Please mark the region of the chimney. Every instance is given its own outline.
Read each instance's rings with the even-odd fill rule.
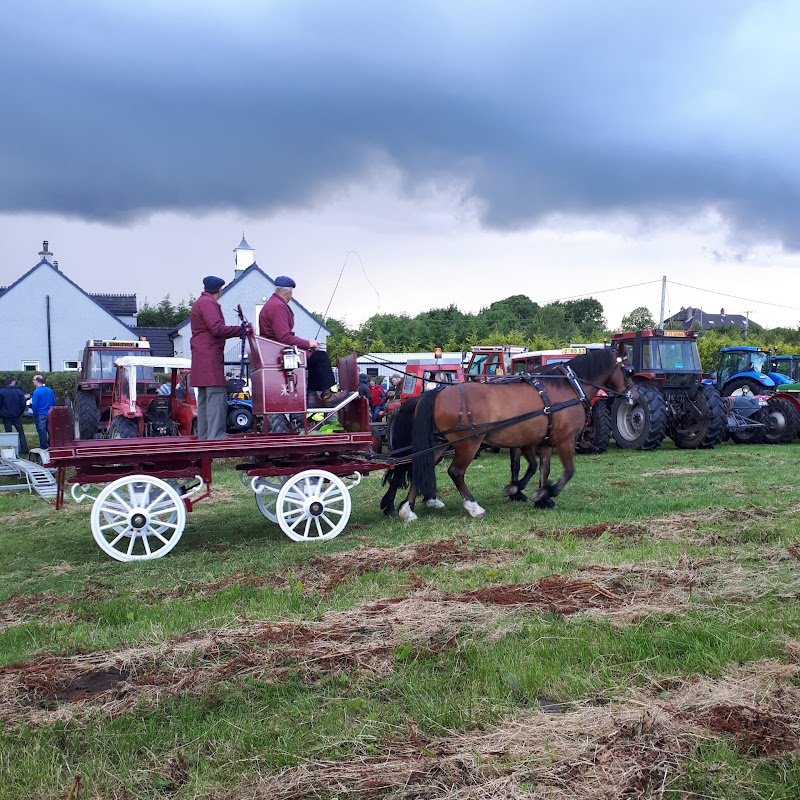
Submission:
[[[46,239],[43,242],[43,247],[42,251],[39,251],[38,255],[40,255],[41,259],[52,263],[52,257],[53,253],[50,252],[48,247],[49,243]]]
[[[721,316],[724,316],[725,314],[725,309],[723,308],[721,308],[720,313]]]
[[[58,260],[54,260],[53,263],[54,268],[58,271],[59,267],[58,266]]]

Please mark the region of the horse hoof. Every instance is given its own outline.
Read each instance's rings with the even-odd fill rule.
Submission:
[[[510,494],[508,497],[510,501],[515,502],[527,502],[529,497],[522,492],[519,491],[514,494]]]
[[[437,498],[432,498],[425,501],[425,507],[433,509],[440,509],[445,507],[445,505],[442,501]]]
[[[480,518],[486,515],[486,510],[479,506],[476,501],[464,501],[464,507],[470,517],[476,518]]]
[[[555,502],[552,498],[548,497],[541,500],[535,501],[535,507],[541,509],[551,509],[557,507]]]
[[[503,490],[504,495],[505,495],[512,499],[515,499],[515,497],[518,493],[518,486],[512,483],[507,485]]]
[[[412,522],[418,519],[417,515],[413,511],[408,503],[404,503],[399,510],[399,516],[402,521],[406,523]]]

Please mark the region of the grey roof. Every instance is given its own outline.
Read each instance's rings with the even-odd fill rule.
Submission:
[[[672,322],[678,323],[685,329],[689,329],[696,324],[703,330],[735,325],[742,330],[749,325],[757,324],[740,314],[726,314],[722,308],[719,314],[709,313],[698,308],[682,308],[679,312],[664,320],[666,324]]]
[[[239,249],[243,250],[247,250],[254,251],[254,248],[249,245],[246,241],[243,234],[242,240],[241,241],[237,248],[234,248],[234,252]]]
[[[133,327],[132,330],[136,333],[137,337],[145,337],[149,342],[152,355],[160,357],[170,357],[174,356],[174,346],[173,341],[169,335],[172,329],[168,327]]]
[[[135,316],[137,312],[136,294],[104,294],[92,293],[89,295],[108,311],[116,316]]]
[[[75,288],[82,294],[112,316],[116,316],[101,303],[96,298],[85,291],[50,262],[46,258],[42,258],[40,261],[4,290],[3,295],[9,292],[13,289],[32,273],[40,267],[45,266],[53,270],[53,272]],[[130,330],[130,327],[117,318],[117,322]]]

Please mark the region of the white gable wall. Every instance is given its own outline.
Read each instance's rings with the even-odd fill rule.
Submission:
[[[23,361],[39,361],[39,371],[51,371],[60,371],[64,370],[64,362],[78,360],[87,340],[93,338],[135,338],[129,329],[70,282],[52,266],[44,262],[0,296],[0,370],[21,370]],[[47,300],[48,295],[50,308],[50,357],[48,350]]]
[[[239,325],[239,319],[235,309],[240,304],[247,320],[256,325],[258,317],[258,312],[265,302],[274,292],[274,285],[260,272],[252,270],[226,286],[219,302],[227,325]],[[321,326],[315,319],[292,300],[290,304],[295,316],[295,333],[302,338],[325,342],[328,334],[327,329]],[[174,338],[175,356],[191,358],[191,350],[190,346],[191,330],[190,321],[186,320],[180,327],[177,334]],[[240,346],[238,340],[230,339],[227,344],[225,358],[228,362],[239,360]]]

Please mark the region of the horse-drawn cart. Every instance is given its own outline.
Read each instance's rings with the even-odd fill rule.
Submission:
[[[185,528],[186,514],[211,493],[213,459],[236,459],[243,480],[255,494],[259,510],[295,541],[320,541],[335,538],[347,524],[351,509],[350,489],[360,481],[361,475],[388,465],[374,458],[366,400],[354,394],[351,401],[327,413],[337,412],[342,432],[316,433],[313,427],[296,434],[251,433],[218,440],[202,440],[190,435],[161,438],[74,440],[70,409],[63,407],[52,408],[49,423],[51,436],[50,465],[57,470],[56,509],[63,505],[68,482],[75,502],[92,501],[91,530],[102,551],[120,561],[146,560],[164,556],[176,546]],[[250,334],[249,338],[254,389],[254,412],[263,416],[266,431],[268,414],[306,412],[304,353],[290,352],[281,344]],[[354,357],[339,361],[340,381],[346,390],[358,380]]]

